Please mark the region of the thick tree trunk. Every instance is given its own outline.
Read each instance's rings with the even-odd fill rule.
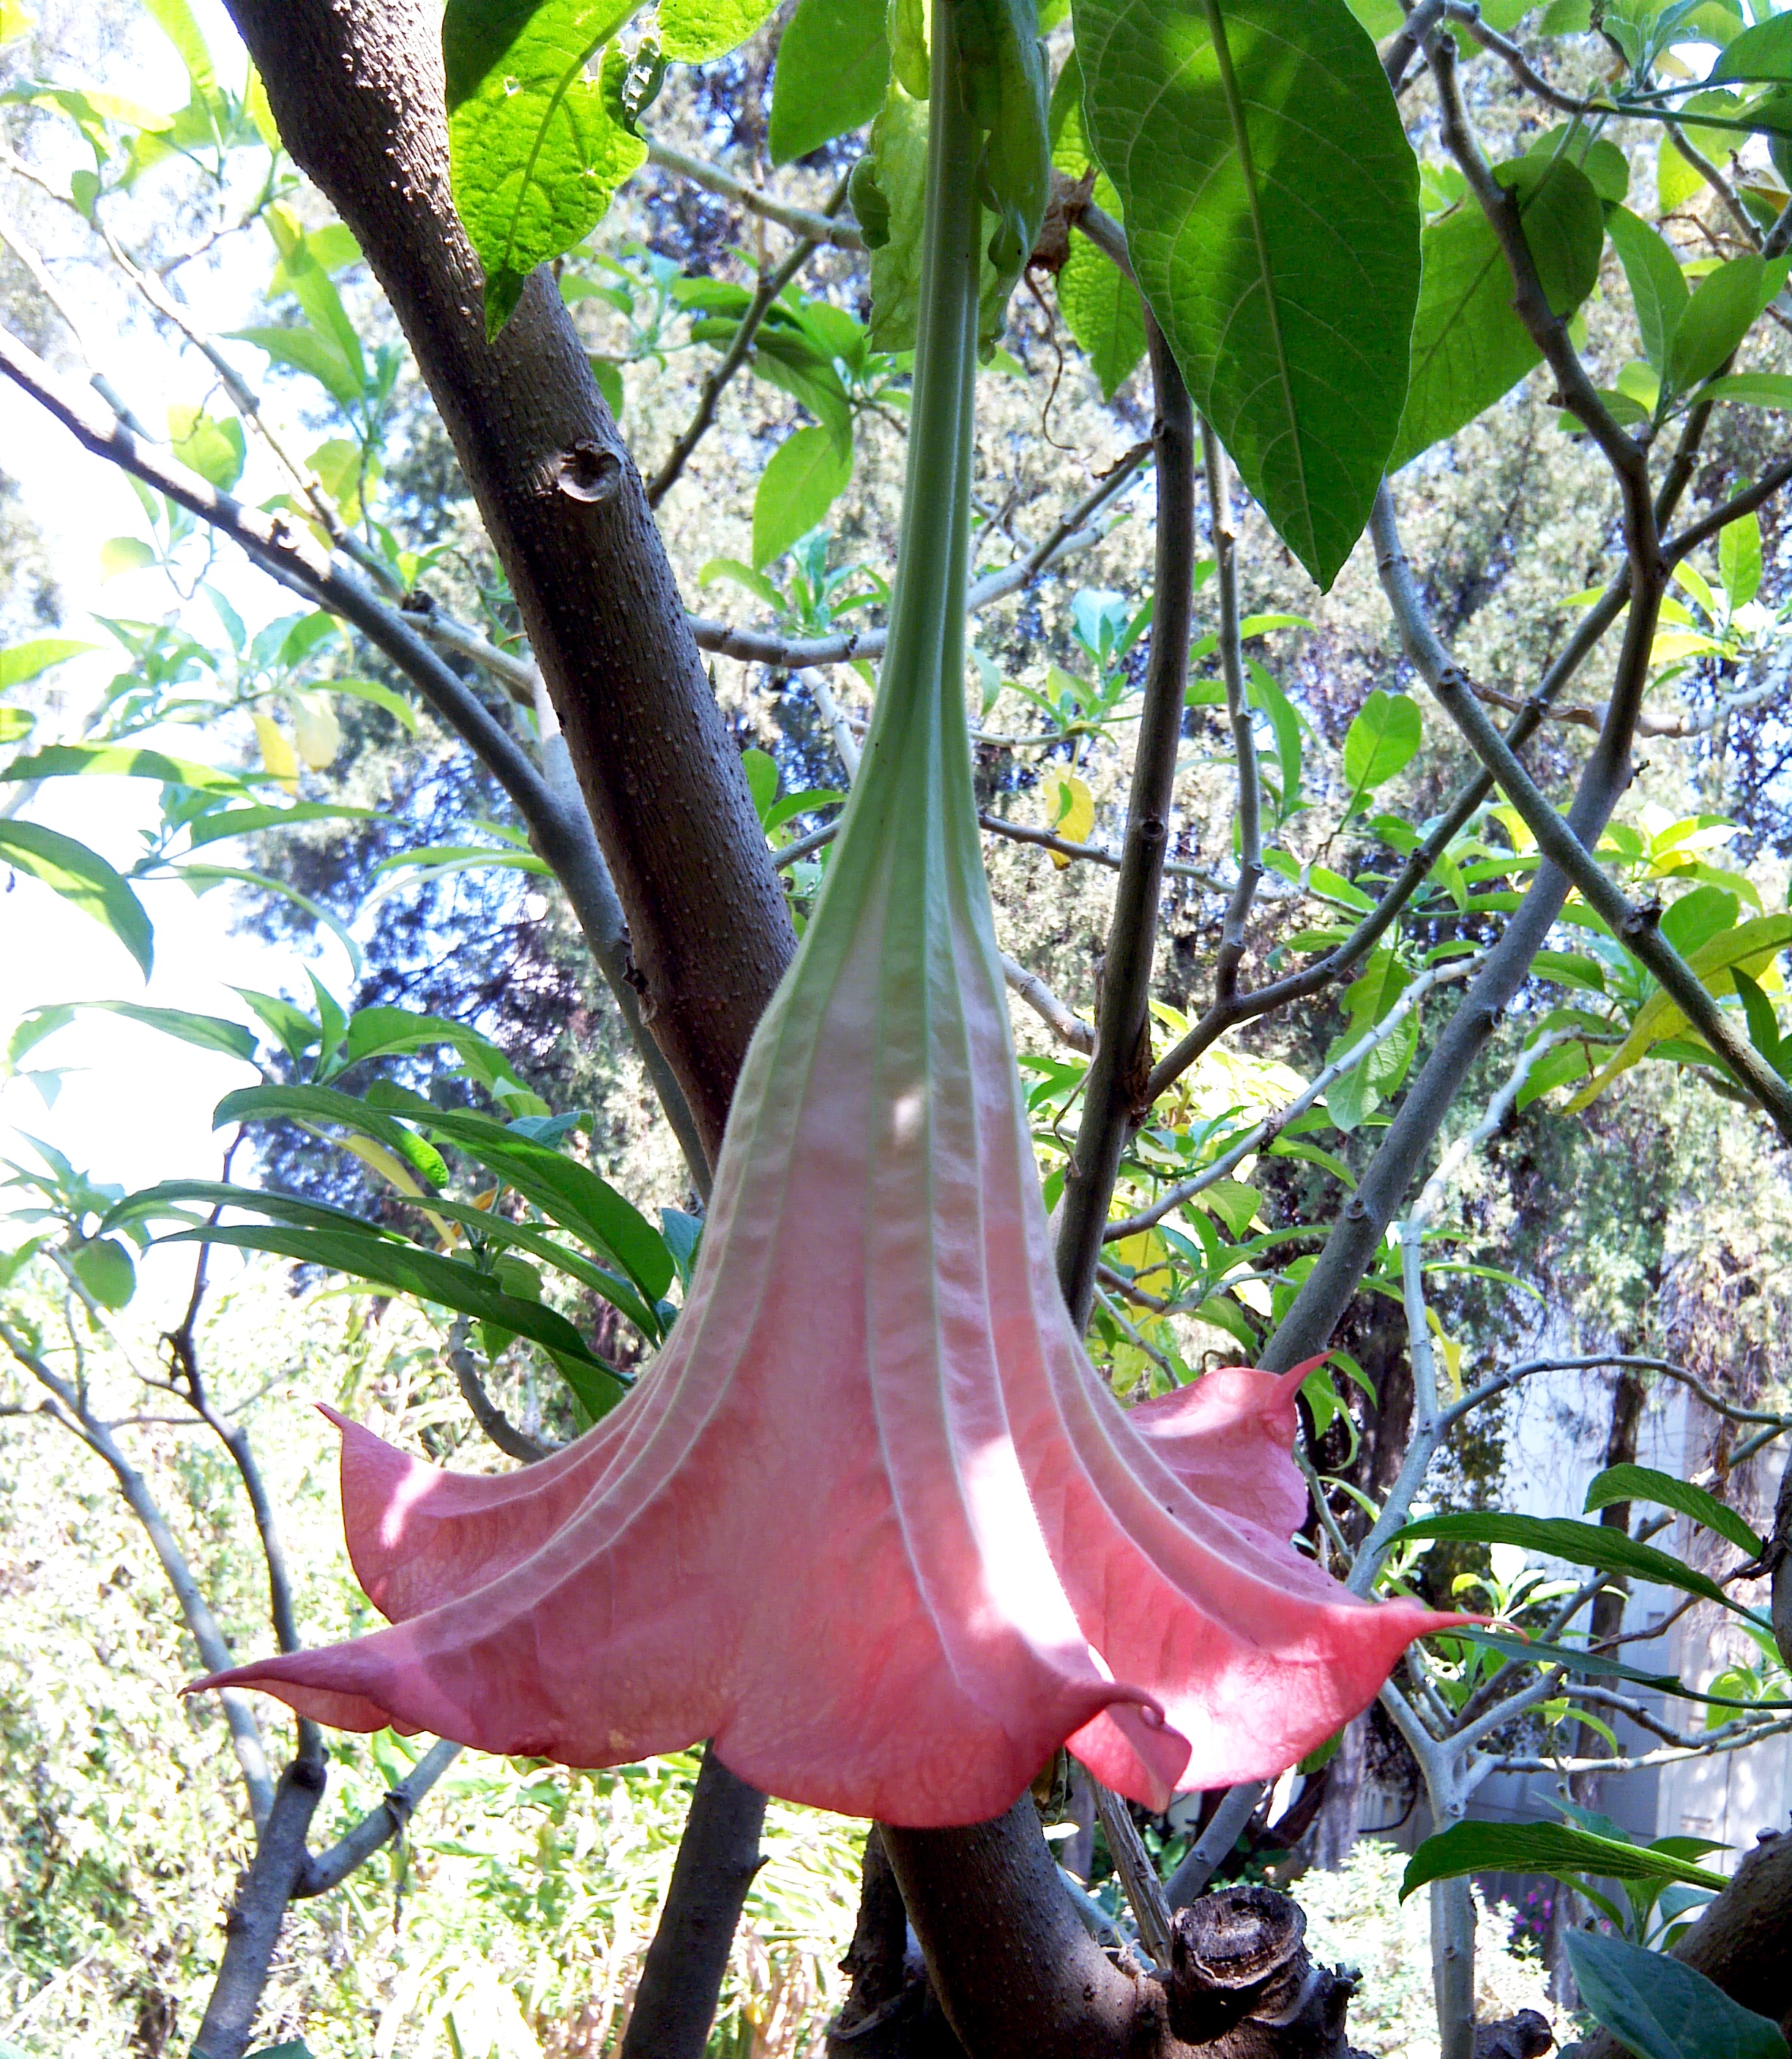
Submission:
[[[395,310],[453,443],[543,670],[627,918],[643,1015],[678,1075],[713,1158],[745,1045],[793,948],[793,934],[739,761],[719,714],[635,468],[618,434],[549,277],[538,273],[503,334],[486,342],[480,269],[451,203],[439,8],[420,0],[229,0],[289,150],[352,230]]]

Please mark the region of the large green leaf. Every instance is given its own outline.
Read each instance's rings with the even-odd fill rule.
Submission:
[[[1717,1695],[1690,1687],[1678,1677],[1651,1673],[1629,1665],[1609,1653],[1559,1645],[1475,1627],[1455,1633],[1470,1643],[1482,1645],[1511,1660],[1541,1666],[1562,1666],[1566,1671],[1588,1676],[1619,1679],[1682,1699],[1717,1707],[1751,1711],[1792,1708],[1792,1703]]]
[[[1512,305],[1514,283],[1495,233],[1481,209],[1471,198],[1427,226],[1424,233],[1424,278],[1413,327],[1411,390],[1387,468],[1391,472],[1476,418],[1541,361],[1541,354]],[[1583,172],[1570,162],[1526,158],[1499,168],[1499,176],[1518,191],[1526,240],[1557,313],[1572,313],[1595,284],[1604,235],[1603,210],[1596,191]]]
[[[165,783],[226,794],[243,793],[243,783],[236,775],[192,761],[173,758],[159,751],[129,746],[52,746],[11,762],[0,774],[0,781],[35,781],[58,777],[98,775],[145,778]]]
[[[1792,15],[1782,12],[1764,19],[1729,42],[1710,75],[1709,82],[1783,82],[1792,80]]]
[[[754,497],[752,559],[756,570],[772,563],[824,519],[830,505],[850,481],[853,462],[850,443],[844,449],[831,430],[815,426],[797,429],[774,453],[761,476]]]
[[[216,1181],[169,1181],[126,1197],[110,1213],[99,1227],[102,1234],[128,1222],[171,1217],[191,1221],[191,1208],[234,1207],[294,1227],[367,1235],[371,1226],[348,1211],[271,1189],[247,1189]],[[649,1340],[658,1341],[664,1329],[658,1312],[626,1282],[531,1225],[511,1222],[491,1210],[432,1196],[414,1205],[433,1220],[457,1223],[492,1245],[524,1250],[611,1302]]]
[[[1373,689],[1347,732],[1343,755],[1344,775],[1356,798],[1396,776],[1417,753],[1423,739],[1422,719],[1411,695]]]
[[[771,12],[775,0],[660,0],[658,18],[659,41],[665,56],[679,62],[699,63],[727,54],[747,38]],[[869,0],[866,12],[882,12],[878,0]]]
[[[209,1049],[253,1063],[257,1041],[253,1032],[243,1025],[225,1018],[180,1010],[119,1002],[90,1002],[79,1006],[117,1015],[201,1049]]]
[[[1717,1583],[1671,1555],[1632,1539],[1615,1526],[1586,1523],[1570,1518],[1542,1518],[1492,1511],[1477,1511],[1427,1518],[1406,1525],[1393,1542],[1427,1538],[1515,1545],[1576,1564],[1679,1589],[1748,1615]]]
[[[592,1353],[571,1323],[535,1298],[512,1294],[471,1266],[366,1230],[219,1225],[194,1229],[172,1236],[165,1242],[217,1244],[278,1256],[328,1268],[468,1315],[544,1346],[560,1365],[586,1368],[614,1385],[605,1398],[607,1406],[619,1398],[624,1384],[615,1372]]]
[[[1639,2059],[1787,2059],[1787,2041],[1774,2022],[1740,2005],[1702,1973],[1665,1953],[1651,1951],[1617,1936],[1570,1930],[1565,1942],[1583,2002],[1617,2041]]]
[[[1547,1873],[1557,1878],[1575,1879],[1583,1876],[1634,1881],[1675,1881],[1720,1890],[1727,1884],[1723,1876],[1669,1853],[1609,1839],[1567,1824],[1550,1822],[1462,1822],[1428,1839],[1417,1850],[1402,1878],[1402,1899],[1431,1881],[1486,1870]]]
[[[1588,1513],[1618,1503],[1640,1499],[1677,1511],[1726,1538],[1752,1559],[1765,1550],[1765,1543],[1737,1512],[1703,1488],[1655,1469],[1624,1463],[1603,1469],[1588,1486],[1584,1506]]]
[[[30,640],[0,652],[0,691],[27,682],[46,671],[76,656],[102,647],[90,643],[67,638],[46,638]]]
[[[578,243],[601,219],[615,191],[645,159],[645,145],[617,121],[600,86],[587,76],[587,65],[635,13],[639,0],[449,0],[443,22],[452,182],[456,205],[484,272],[487,334],[495,337],[514,310],[530,272]],[[698,0],[687,14],[723,12],[725,0],[711,7]]]
[[[506,1181],[556,1222],[595,1250],[613,1257],[653,1303],[666,1293],[675,1274],[672,1258],[662,1235],[627,1200],[599,1176],[552,1147],[532,1141],[505,1125],[475,1114],[430,1112],[422,1116],[436,1134],[455,1144]]]
[[[352,407],[362,397],[363,383],[334,341],[308,325],[256,325],[229,333],[262,350],[272,359],[316,379],[345,408]]]
[[[1786,284],[1792,258],[1783,257],[1770,261],[1751,252],[1722,263],[1699,282],[1677,325],[1670,354],[1669,382],[1676,392],[1684,392],[1717,371],[1742,340],[1762,310]]]
[[[1606,225],[1630,284],[1644,356],[1658,373],[1666,374],[1672,339],[1690,297],[1679,259],[1659,232],[1620,205],[1613,209]]]
[[[147,979],[153,963],[153,925],[128,882],[106,861],[78,840],[34,822],[0,819],[0,860],[34,876],[113,932],[131,953]]]
[[[779,42],[768,137],[773,163],[781,165],[807,154],[822,144],[874,120],[883,103],[890,72],[885,10],[869,0],[802,0]]]
[[[1417,168],[1372,42],[1341,0],[1074,0],[1088,141],[1121,197],[1133,268],[1196,398],[1286,543],[1322,585],[1328,586],[1360,535],[1402,418],[1420,270]]]

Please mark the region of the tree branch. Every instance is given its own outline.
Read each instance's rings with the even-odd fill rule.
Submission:
[[[1644,910],[1631,902],[1525,771],[1475,699],[1467,675],[1446,650],[1428,621],[1400,541],[1391,493],[1384,484],[1372,516],[1378,569],[1408,655],[1437,699],[1524,820],[1545,855],[1578,887],[1588,904],[1655,977],[1713,1049],[1726,1070],[1770,1116],[1784,1138],[1792,1142],[1792,1086],[1763,1058],[1659,929],[1659,908]]]
[[[1192,612],[1194,546],[1194,417],[1186,388],[1161,330],[1148,314],[1147,329],[1157,399],[1155,445],[1157,503],[1151,638],[1115,907],[1109,933],[1095,1049],[1085,1082],[1083,1116],[1066,1171],[1057,1248],[1059,1283],[1076,1328],[1087,1326],[1103,1229],[1125,1139],[1148,1106],[1149,985],[1185,692]]]
[[[649,161],[790,231],[814,245],[828,245],[851,251],[865,249],[864,238],[856,224],[786,202],[719,166],[691,157],[651,137],[646,139]]]

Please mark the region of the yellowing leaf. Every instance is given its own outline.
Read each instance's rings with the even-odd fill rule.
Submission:
[[[376,1141],[349,1134],[339,1139],[342,1145],[405,1196],[421,1199],[426,1193],[410,1168],[395,1153]],[[452,1249],[458,1241],[460,1233],[456,1224],[425,1208],[424,1213],[442,1241],[444,1248]]]
[[[294,694],[292,699],[297,754],[312,770],[324,771],[333,763],[341,746],[341,731],[329,695],[321,691]]]
[[[272,717],[258,712],[253,717],[265,768],[291,793],[297,793],[298,781],[298,762],[292,743]]]
[[[1167,1254],[1165,1241],[1160,1232],[1152,1229],[1117,1241],[1108,1248],[1121,1264],[1131,1271],[1135,1284],[1152,1292],[1155,1284],[1160,1291],[1168,1280],[1155,1280],[1153,1276],[1165,1272]]]
[[[1054,833],[1069,842],[1086,842],[1094,822],[1094,806],[1092,795],[1085,783],[1072,775],[1057,775],[1047,779],[1044,788],[1048,804],[1053,812],[1049,826]],[[1053,865],[1061,870],[1073,861],[1055,850],[1051,854]]]
[[[1759,974],[1792,938],[1792,914],[1754,918],[1710,939],[1690,954],[1687,962],[1707,990],[1718,997],[1734,991],[1734,973],[1738,968],[1753,977]],[[1655,1044],[1681,1033],[1688,1019],[1667,993],[1659,990],[1645,1002],[1625,1039],[1598,1073],[1566,1106],[1565,1113],[1576,1113],[1590,1105],[1619,1075],[1641,1061]]]
[[[1459,1400],[1463,1392],[1461,1367],[1465,1348],[1460,1340],[1452,1338],[1445,1331],[1435,1310],[1427,1308],[1428,1323],[1439,1347],[1436,1358],[1444,1377],[1449,1400]]]

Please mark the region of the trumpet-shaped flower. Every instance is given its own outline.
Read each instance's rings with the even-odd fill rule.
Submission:
[[[245,1665],[205,1684],[255,1684],[329,1725],[423,1728],[488,1750],[598,1767],[711,1738],[737,1774],[780,1796],[915,1826],[972,1821],[1001,1812],[1062,1742],[1121,1794],[1161,1808],[1173,1791],[1278,1773],[1364,1707],[1412,1638],[1452,1622],[1410,1602],[1361,1603],[1290,1545],[1306,1496],[1290,1454],[1299,1378],[1233,1368],[1126,1413],[1094,1376],[1061,1301],[1013,1053],[976,825],[964,713],[962,642],[977,317],[977,131],[936,48],[928,243],[903,548],[881,699],[820,904],[743,1065],[695,1276],[670,1340],[627,1400],[581,1439],[545,1462],[500,1478],[439,1472],[340,1419],[344,1515],[355,1571],[391,1627],[348,1643]]]

